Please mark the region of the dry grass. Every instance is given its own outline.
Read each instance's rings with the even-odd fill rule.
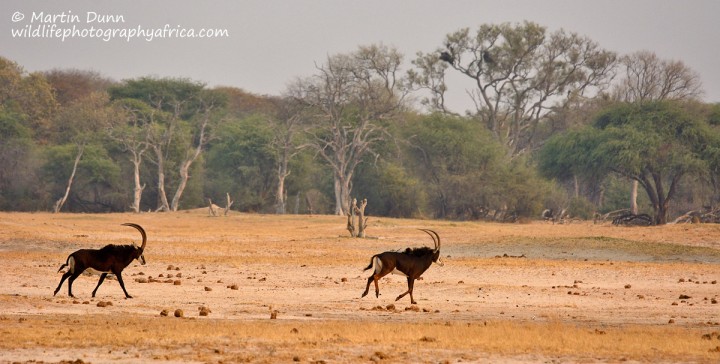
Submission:
[[[587,223],[566,225],[470,223],[373,218],[368,231],[373,239],[347,239],[343,218],[332,216],[272,216],[239,214],[213,219],[203,210],[169,214],[120,214],[100,215],[0,213],[0,259],[11,274],[0,275],[0,362],[83,358],[87,362],[155,361],[261,362],[325,360],[343,362],[371,361],[407,362],[477,360],[513,362],[558,360],[563,361],[717,362],[720,358],[717,334],[707,341],[703,336],[720,330],[717,301],[720,257],[719,228],[715,225],[683,225],[643,228],[623,228]],[[116,282],[104,283],[96,300],[89,297],[97,278],[81,277],[73,288],[79,299],[50,295],[59,279],[56,269],[74,249],[138,241],[137,232],[119,225],[124,222],[137,222],[148,230],[147,266],[130,266],[123,275],[134,300],[123,300]],[[415,229],[430,226],[442,235],[446,267],[432,267],[414,290],[420,306],[409,307],[405,301],[393,302],[393,297],[405,289],[401,278],[385,278],[381,283],[382,297],[359,299],[367,274],[359,272],[373,254],[384,250],[433,244],[429,238]],[[166,275],[182,285],[135,282],[141,272],[144,277]],[[159,317],[161,309],[184,308],[187,318]],[[212,309],[209,317],[199,317],[197,307],[205,304]],[[111,307],[99,308],[95,303],[111,300]],[[279,311],[278,320],[269,320],[271,310]],[[179,268],[167,273],[168,264]],[[230,283],[240,287],[230,291]]]
[[[213,320],[195,320],[155,317],[151,318],[111,317],[104,315],[74,316],[61,315],[52,317],[29,316],[20,320],[5,316],[0,319],[2,323],[0,348],[11,349],[40,347],[49,348],[73,348],[80,349],[111,346],[119,350],[130,348],[148,350],[156,355],[172,351],[180,347],[192,347],[200,353],[214,351],[232,352],[234,347],[249,343],[255,346],[273,346],[277,348],[275,358],[280,359],[294,356],[308,348],[323,346],[332,350],[370,356],[378,349],[388,355],[429,352],[490,353],[501,356],[514,357],[530,353],[547,356],[582,358],[599,358],[612,361],[624,359],[643,361],[708,361],[717,360],[718,354],[708,350],[710,342],[702,339],[702,331],[686,328],[630,325],[623,327],[600,328],[586,327],[555,321],[544,323],[519,323],[510,321],[429,323],[328,321],[312,322]],[[405,359],[413,360],[412,354]]]

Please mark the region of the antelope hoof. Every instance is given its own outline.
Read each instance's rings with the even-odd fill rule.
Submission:
[[[361,298],[365,297],[368,293],[366,290],[361,296]]]
[[[417,302],[415,301],[411,301],[411,304],[417,304]]]
[[[379,298],[380,293],[378,292],[380,291],[376,291],[376,298]]]
[[[402,296],[398,296],[395,301],[401,300],[400,299],[404,296],[400,295]]]
[[[133,297],[129,295],[128,296],[127,294],[126,299],[132,299]]]

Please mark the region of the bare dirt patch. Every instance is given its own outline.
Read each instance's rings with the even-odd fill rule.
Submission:
[[[369,239],[348,239],[343,218],[332,216],[276,216],[239,214],[210,218],[205,210],[168,214],[113,214],[109,215],[0,213],[0,257],[5,273],[0,276],[0,361],[5,362],[268,362],[434,362],[480,361],[501,362],[595,362],[618,361],[655,362],[715,362],[719,361],[720,297],[720,228],[716,225],[672,225],[660,227],[629,228],[583,223],[566,225],[466,223],[370,218]],[[73,250],[139,241],[137,232],[119,224],[126,222],[140,223],[149,233],[145,266],[134,263],[123,272],[126,288],[135,298],[126,300],[116,280],[106,280],[95,298],[90,297],[98,276],[81,276],[72,288],[77,298],[68,297],[66,283],[55,298],[51,295],[62,276],[56,271]],[[369,272],[362,272],[373,253],[433,244],[418,228],[431,228],[441,234],[445,267],[432,266],[415,285],[415,307],[407,299],[395,302],[394,298],[406,289],[405,278],[392,275],[380,281],[381,296],[360,298]]]

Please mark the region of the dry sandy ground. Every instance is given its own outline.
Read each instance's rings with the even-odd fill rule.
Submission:
[[[167,214],[112,214],[108,215],[0,213],[0,260],[4,271],[0,276],[0,362],[40,363],[232,362],[481,362],[504,363],[535,362],[720,362],[720,225],[670,225],[662,227],[624,228],[606,224],[576,223],[561,226],[544,223],[506,224],[370,218],[369,239],[350,239],[344,228],[344,218],[333,216],[277,216],[238,214],[210,218],[204,210]],[[124,272],[125,286],[134,299],[125,299],[116,280],[106,280],[95,298],[90,297],[98,276],[80,276],[73,286],[76,299],[67,296],[67,282],[55,298],[52,294],[62,275],[56,270],[75,249],[139,242],[138,231],[119,225],[125,221],[144,225],[149,237],[146,252],[147,265],[131,264]],[[374,253],[432,244],[432,240],[416,228],[431,228],[441,234],[444,267],[433,265],[415,285],[416,305],[410,305],[409,295],[395,303],[395,297],[406,289],[405,278],[393,275],[381,280],[379,299],[372,293],[361,299],[369,272],[362,271]],[[172,317],[175,309],[183,310],[183,318]],[[200,307],[209,309],[208,316],[200,316]]]

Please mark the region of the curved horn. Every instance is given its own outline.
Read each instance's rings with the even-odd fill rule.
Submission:
[[[435,246],[435,250],[438,251],[440,250],[440,238],[438,234],[435,231],[427,229],[418,229],[425,232],[429,235],[430,235],[434,242]],[[434,235],[434,236],[432,235],[433,233]],[[437,240],[436,238],[437,236]]]
[[[133,227],[139,231],[141,233],[142,237],[142,243],[140,249],[143,252],[146,245],[147,237],[145,230],[139,225],[132,223],[124,223],[121,225]]]

